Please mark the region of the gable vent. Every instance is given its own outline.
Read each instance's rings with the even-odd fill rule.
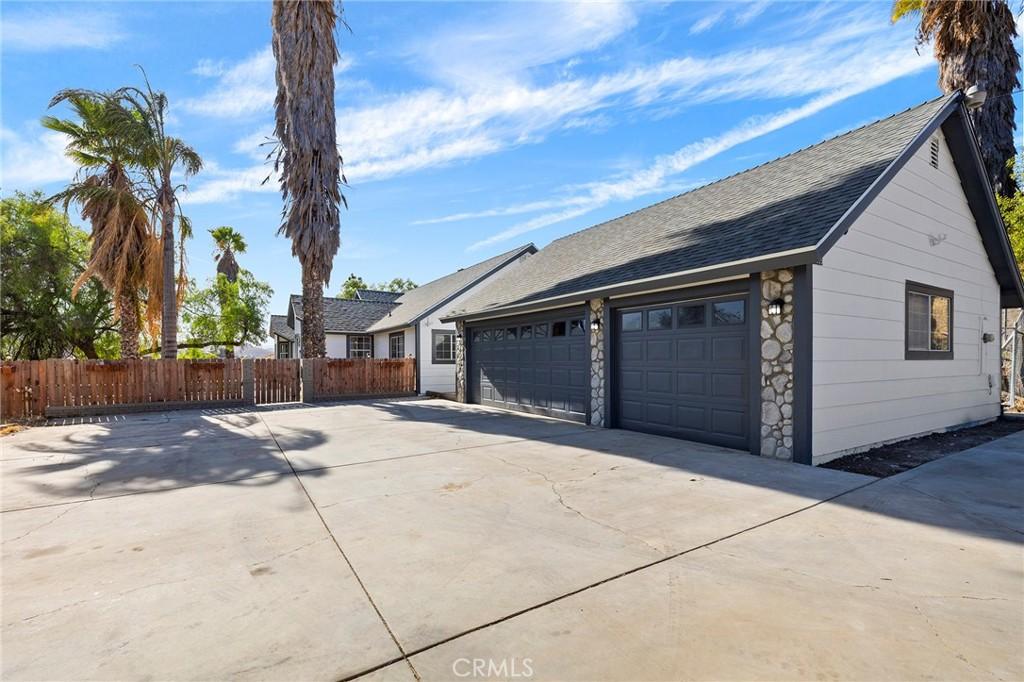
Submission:
[[[930,165],[934,168],[938,169],[939,165],[939,156],[940,144],[937,137],[932,137],[930,141]]]

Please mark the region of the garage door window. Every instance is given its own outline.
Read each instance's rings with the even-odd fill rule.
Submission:
[[[511,327],[506,329],[505,336],[507,340],[515,340],[517,337],[517,327]]]
[[[520,339],[530,339],[532,336],[532,326],[528,325],[520,327]]]
[[[582,319],[575,319],[570,321],[570,332],[569,332],[571,336],[580,336],[584,334],[584,323]]]
[[[713,304],[713,324],[717,326],[720,325],[737,325],[744,324],[745,320],[745,309],[744,302],[740,300],[731,301],[717,302]]]
[[[621,319],[621,325],[622,331],[626,332],[641,331],[643,324],[643,313],[639,312],[630,312],[626,313],[623,313]]]
[[[671,308],[664,308],[662,309],[656,309],[648,311],[647,316],[648,331],[665,330],[672,329],[672,312]]]
[[[699,304],[697,305],[682,306],[677,309],[678,319],[678,327],[687,327],[704,326],[705,322],[705,304]]]
[[[549,329],[547,323],[542,323],[534,326],[534,331],[535,337],[540,338],[547,338]]]
[[[552,323],[552,337],[564,337],[566,334],[566,322],[562,321]]]

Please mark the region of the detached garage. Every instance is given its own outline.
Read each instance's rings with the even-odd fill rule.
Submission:
[[[810,465],[882,443],[993,419],[1000,415],[999,310],[1024,305],[1024,290],[984,167],[963,95],[956,92],[757,167],[555,241],[444,316],[457,324],[457,394],[462,400],[579,421],[700,441]]]

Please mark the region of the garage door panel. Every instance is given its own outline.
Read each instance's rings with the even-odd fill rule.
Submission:
[[[722,373],[714,373],[712,376],[712,386],[711,395],[716,398],[727,398],[744,399],[746,395],[746,376],[739,373],[728,374]]]
[[[689,338],[676,340],[676,345],[677,355],[676,360],[681,363],[688,362],[702,362],[705,358],[705,340],[702,338]]]
[[[746,358],[745,345],[745,339],[741,337],[721,337],[712,340],[712,361],[716,363],[728,363],[735,364],[744,362]]]
[[[664,314],[665,304],[615,311],[613,332],[615,376],[613,384],[613,419],[621,427],[740,448],[747,448],[749,418],[748,327],[743,319],[744,295],[737,295],[701,301],[680,301],[669,306],[678,313],[671,320]]]
[[[671,362],[673,359],[673,344],[671,339],[652,339],[647,341],[645,362]]]
[[[659,393],[673,393],[673,377],[671,371],[665,370],[655,370],[646,372],[646,390],[650,392]]]
[[[682,396],[702,395],[706,394],[706,375],[702,372],[677,372],[677,393]]]
[[[471,399],[485,404],[585,422],[589,396],[588,367],[589,350],[583,321],[585,317],[582,309],[556,312],[541,319],[474,325],[468,330],[471,341],[469,377]]]

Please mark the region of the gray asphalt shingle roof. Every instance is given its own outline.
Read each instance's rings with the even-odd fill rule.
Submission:
[[[519,255],[536,251],[532,243],[523,245],[420,286],[405,293],[395,301],[398,305],[370,328],[371,332],[408,326],[421,316],[469,286],[513,260]]]
[[[672,274],[815,246],[883,171],[949,102],[949,97],[942,97],[780,158],[612,220],[556,240],[511,272],[492,280],[453,313],[474,313],[597,289],[656,276]]]
[[[403,294],[400,292],[395,292],[378,290],[364,289],[358,289],[356,292],[356,298],[364,301],[393,302]]]
[[[269,330],[270,334],[275,334],[288,340],[294,340],[295,336],[294,329],[288,326],[286,315],[270,315],[270,325]]]
[[[371,325],[389,312],[397,304],[386,302],[357,300],[359,299],[341,299],[330,297],[324,297],[324,323],[325,331],[335,333],[358,332],[366,332]],[[302,315],[302,297],[298,295],[292,295],[290,301],[296,316],[301,319]]]

